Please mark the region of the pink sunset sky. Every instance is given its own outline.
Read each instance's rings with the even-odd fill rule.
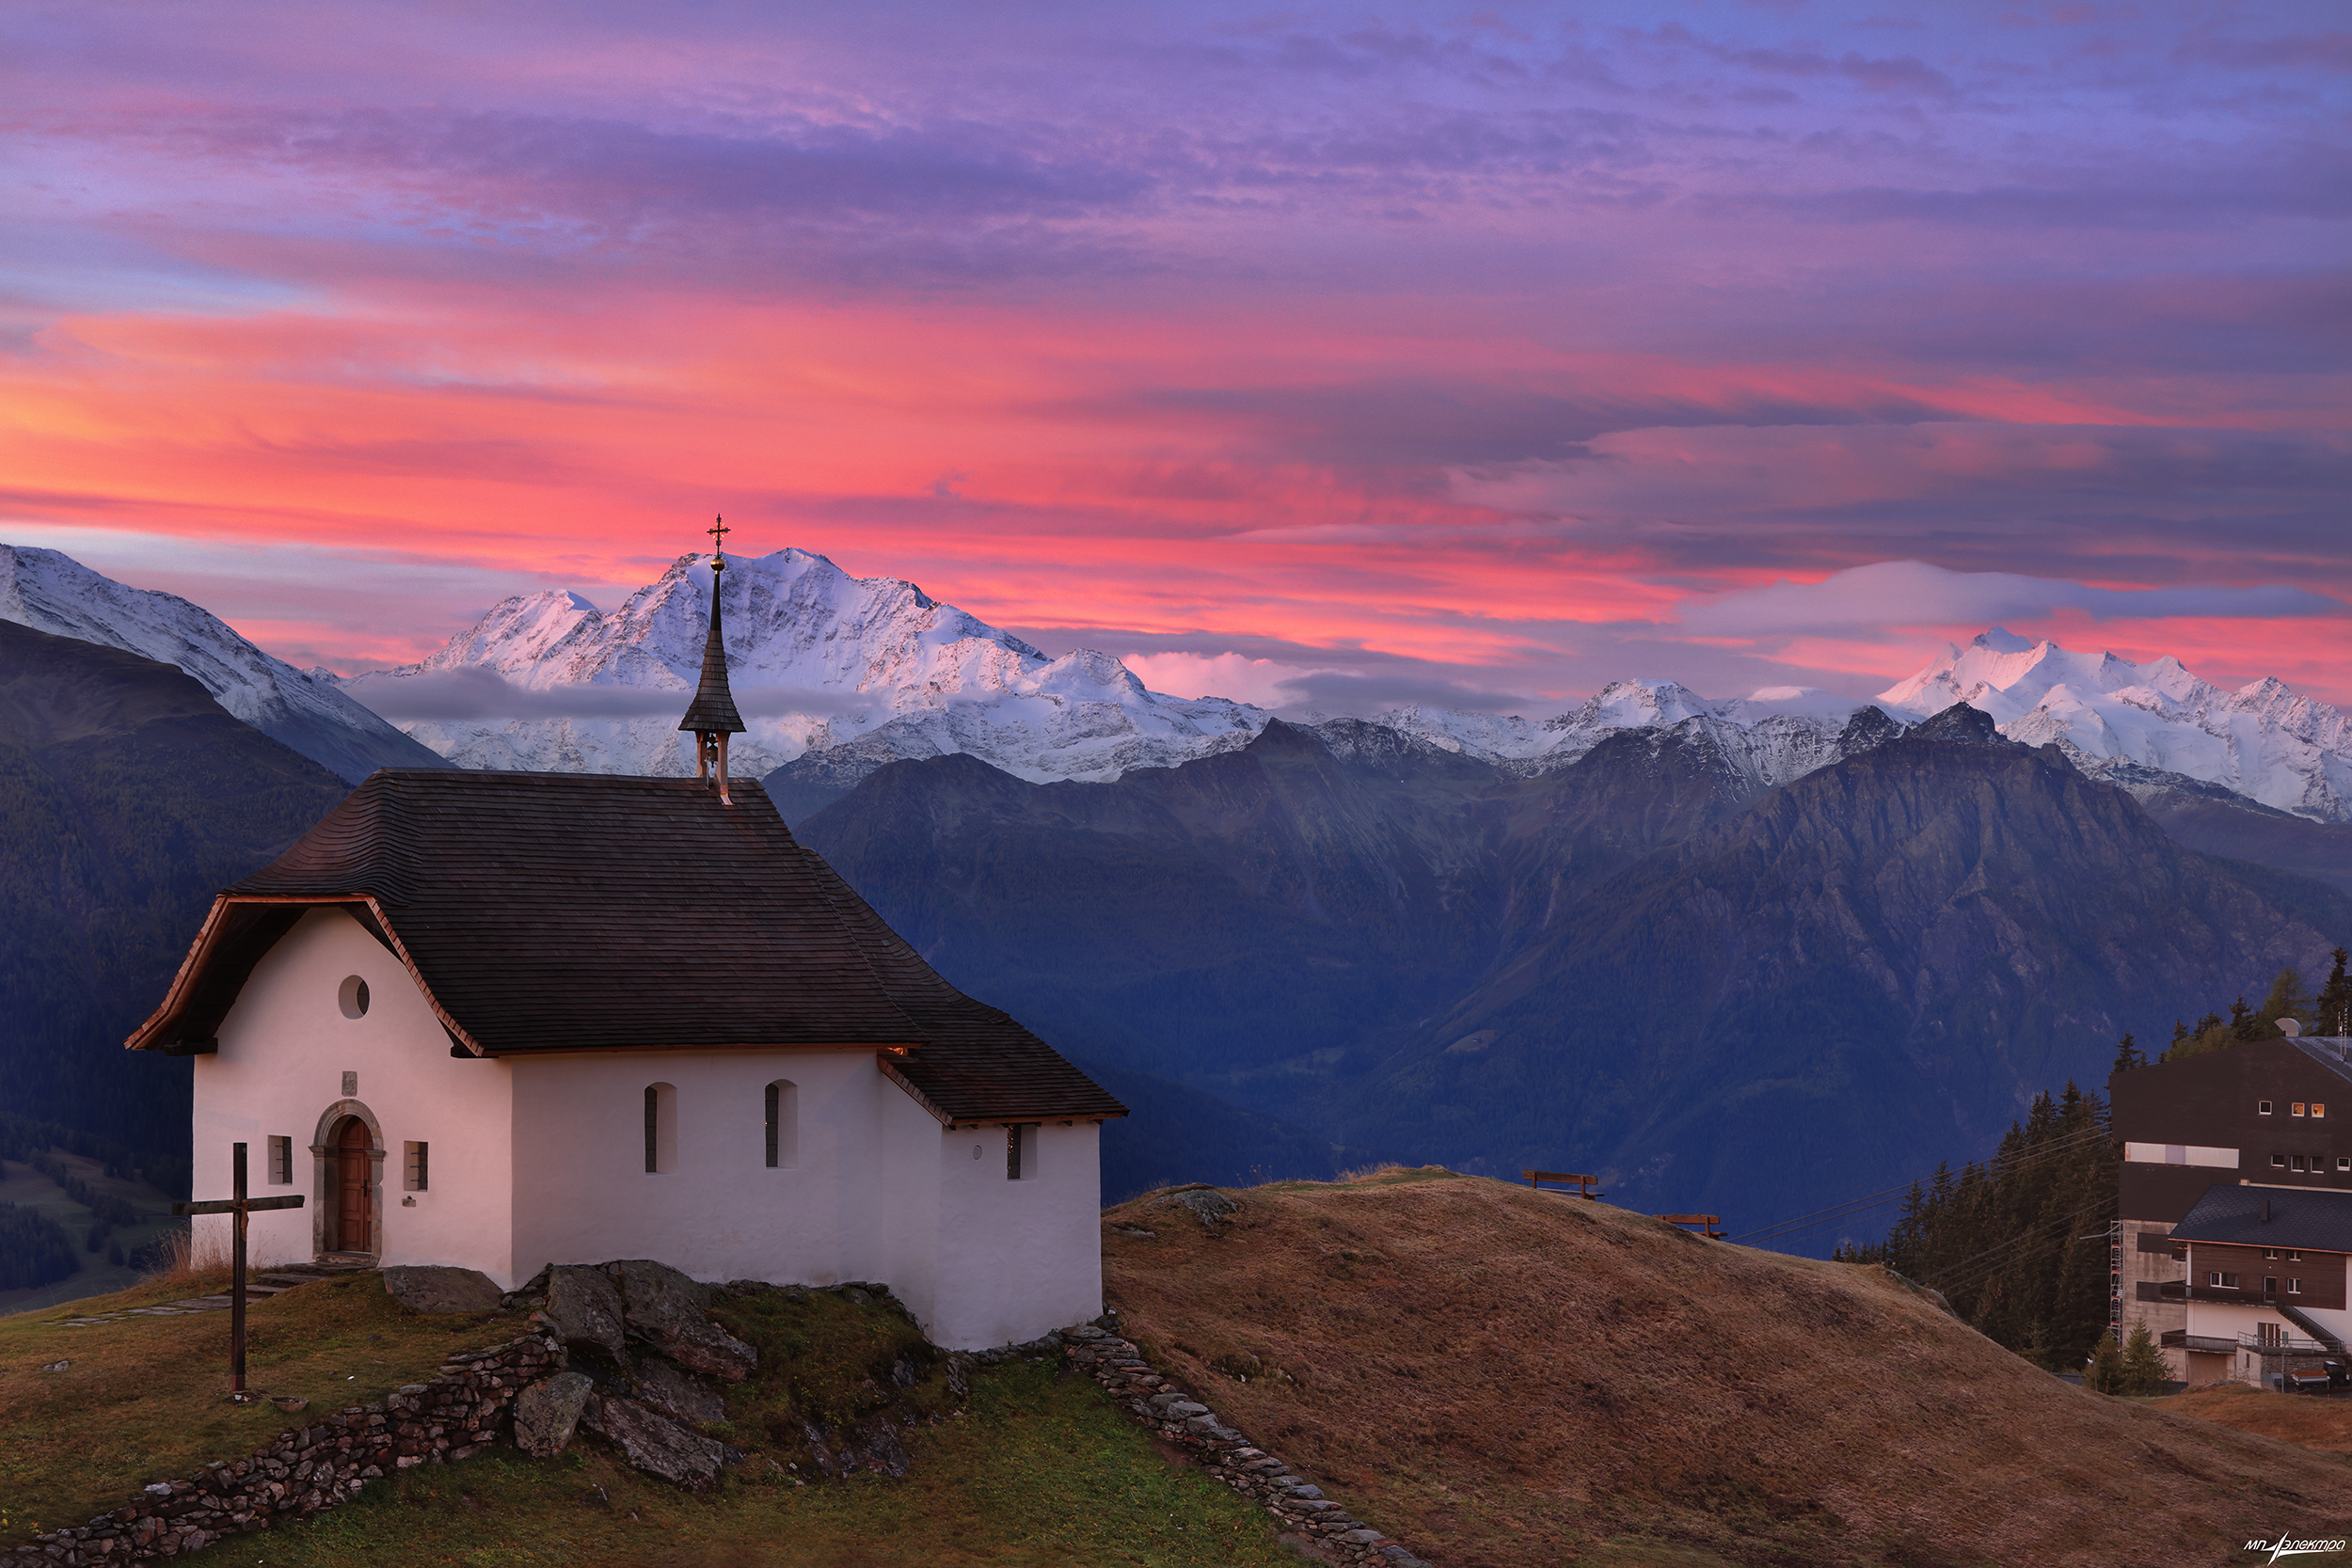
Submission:
[[[1534,7],[390,5],[79,0],[7,8],[0,312],[0,542],[56,546],[112,577],[188,595],[284,658],[352,672],[420,657],[506,594],[562,585],[610,607],[727,516],[738,553],[803,546],[860,574],[901,577],[1057,654],[1086,645],[1121,655],[1158,689],[1359,712],[1405,700],[1548,712],[1621,675],[1672,675],[1713,696],[1789,682],[1867,695],[1990,623],[2237,682],[2265,673],[2343,704],[2352,583],[2347,107],[2352,36],[2333,4],[1916,6],[1749,3]]]

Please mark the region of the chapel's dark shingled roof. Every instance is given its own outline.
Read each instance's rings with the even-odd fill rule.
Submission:
[[[2171,1240],[2352,1254],[2352,1191],[2249,1186],[2230,1182],[2212,1185],[2170,1232]]]
[[[490,1054],[587,1049],[834,1045],[914,1048],[884,1062],[942,1117],[961,1121],[1123,1116],[1123,1106],[1009,1016],[965,996],[937,974],[818,855],[794,840],[759,784],[739,784],[728,807],[698,781],[593,775],[388,768],[373,775],[277,862],[223,893],[163,1007],[129,1041],[134,1048],[183,1048],[213,1034],[254,964],[308,905],[342,903],[410,962],[454,1034]]]

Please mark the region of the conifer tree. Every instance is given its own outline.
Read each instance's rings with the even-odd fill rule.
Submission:
[[[2118,1050],[2112,1072],[2120,1072],[2129,1070],[2148,1065],[2148,1058],[2137,1048],[2135,1036],[2127,1031],[2118,1042]]]
[[[2133,1395],[2149,1396],[2160,1393],[2169,1371],[2146,1324],[2144,1321],[2134,1326],[2122,1356],[2122,1391]]]
[[[2352,974],[2347,974],[2348,957],[2345,948],[2340,946],[2332,951],[2332,968],[2314,1004],[2314,1024],[2317,1032],[2326,1035],[2352,1034]]]
[[[2095,1392],[2112,1394],[2123,1391],[2124,1366],[2123,1357],[2111,1330],[2102,1332],[2085,1369],[2085,1386]]]
[[[2252,1041],[2262,1037],[2262,1022],[2241,993],[2230,1006],[2230,1026],[2232,1037],[2237,1041]]]
[[[1954,1171],[1941,1166],[1931,1182],[1914,1186],[1887,1237],[1883,1252],[1888,1267],[1944,1293],[1963,1319],[2010,1349],[2040,1345],[2051,1365],[2077,1366],[2106,1323],[2107,1223],[2115,1209],[2120,1152],[2107,1137],[2105,1101],[2071,1084],[2058,1097],[2039,1096],[2023,1121],[2013,1125],[1991,1160]]]
[[[2277,1031],[2277,1022],[2283,1018],[2293,1018],[2300,1029],[2308,1029],[2313,1019],[2312,998],[2301,975],[2291,965],[2281,969],[2274,979],[2258,1013],[2255,1037],[2265,1038]],[[2268,1025],[2269,1033],[2265,1033],[2264,1025]]]

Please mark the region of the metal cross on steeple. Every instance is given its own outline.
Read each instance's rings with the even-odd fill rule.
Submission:
[[[714,516],[714,527],[707,531],[714,538],[714,568],[723,568],[723,541],[725,534],[731,531],[723,523],[723,515]]]

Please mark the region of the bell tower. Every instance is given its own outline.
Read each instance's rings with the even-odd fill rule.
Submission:
[[[709,531],[714,540],[710,620],[696,694],[678,728],[696,736],[699,779],[713,782],[721,801],[729,805],[727,765],[729,736],[746,729],[732,697],[728,682],[722,618],[722,591],[725,565],[722,542],[727,531],[721,516]]]

